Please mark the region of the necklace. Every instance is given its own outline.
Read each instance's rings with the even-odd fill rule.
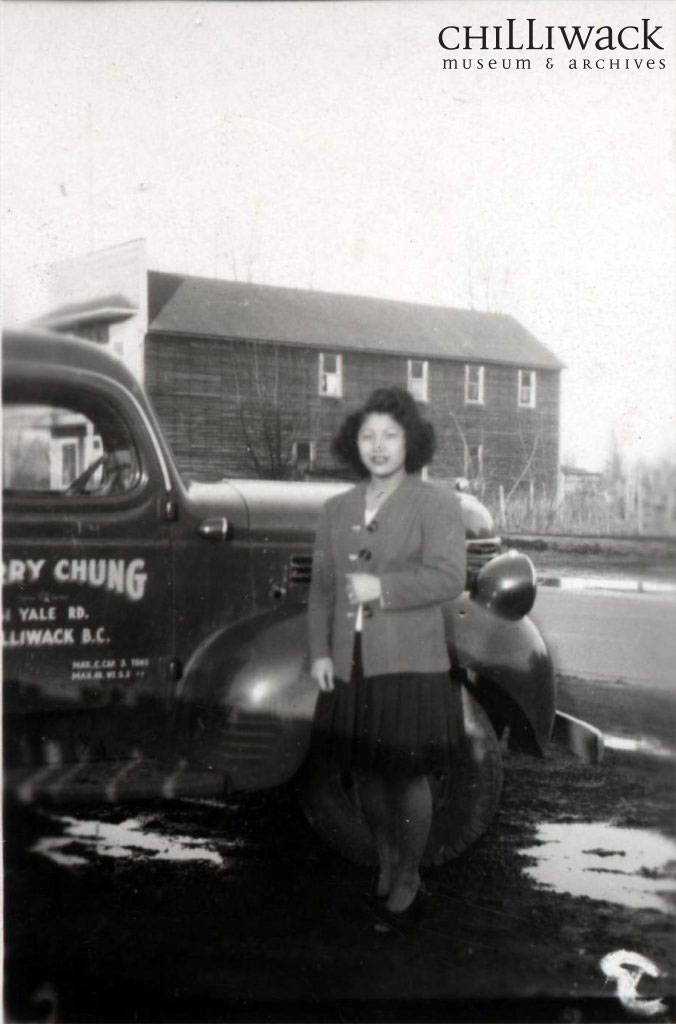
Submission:
[[[384,487],[377,491],[370,491],[367,487],[366,498],[369,507],[376,508],[380,505],[387,495],[387,491]]]

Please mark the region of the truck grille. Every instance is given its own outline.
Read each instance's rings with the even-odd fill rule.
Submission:
[[[255,713],[248,713],[239,709],[235,717],[229,717],[220,724],[220,742],[222,751],[228,759],[233,757],[256,761],[266,757],[279,739],[282,729],[279,717]]]
[[[482,567],[489,561],[501,553],[502,542],[500,537],[493,537],[491,538],[476,540],[469,540],[466,545],[467,551],[467,581],[469,586],[472,582]]]
[[[288,581],[292,584],[309,584],[311,579],[313,558],[312,554],[299,554],[291,556],[288,573]]]

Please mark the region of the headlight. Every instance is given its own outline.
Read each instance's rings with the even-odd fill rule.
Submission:
[[[534,603],[536,592],[536,577],[532,562],[528,557],[515,551],[511,551],[494,558],[479,571],[474,582],[471,594],[472,600],[503,618],[516,620],[529,613]]]

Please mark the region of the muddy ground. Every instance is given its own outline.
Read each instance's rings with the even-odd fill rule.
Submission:
[[[14,1020],[117,1021],[330,1020],[638,1020],[614,998],[614,983],[606,982],[598,964],[606,954],[625,948],[650,958],[662,975],[641,980],[640,996],[665,998],[666,1009],[643,1019],[674,1020],[674,915],[571,895],[538,886],[526,873],[536,858],[523,852],[537,845],[536,827],[541,823],[605,822],[674,836],[674,761],[612,750],[600,766],[588,766],[557,747],[544,762],[513,753],[505,757],[505,784],[499,813],[483,838],[459,859],[427,874],[428,912],[418,929],[408,934],[377,935],[368,901],[372,874],[335,856],[309,828],[298,809],[292,787],[221,805],[186,801],[143,809],[147,831],[201,838],[223,855],[224,864],[163,862],[139,849],[123,857],[104,857],[74,841],[60,850],[83,855],[86,864],[65,868],[30,850],[41,836],[63,834],[63,814],[104,822],[128,820],[139,809],[106,807],[61,809],[53,819],[30,810],[10,813],[6,827],[6,986],[8,1017]],[[597,724],[618,731],[617,700],[628,710],[627,724],[638,721],[662,742],[673,740],[674,708],[671,699],[656,708],[643,692],[562,679],[559,705],[572,713],[595,709]]]

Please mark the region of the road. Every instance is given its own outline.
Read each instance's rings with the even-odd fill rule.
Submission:
[[[540,586],[532,616],[549,643],[557,672],[584,677],[650,684],[664,690],[673,690],[676,679],[676,594],[665,595],[600,591],[569,591]]]

